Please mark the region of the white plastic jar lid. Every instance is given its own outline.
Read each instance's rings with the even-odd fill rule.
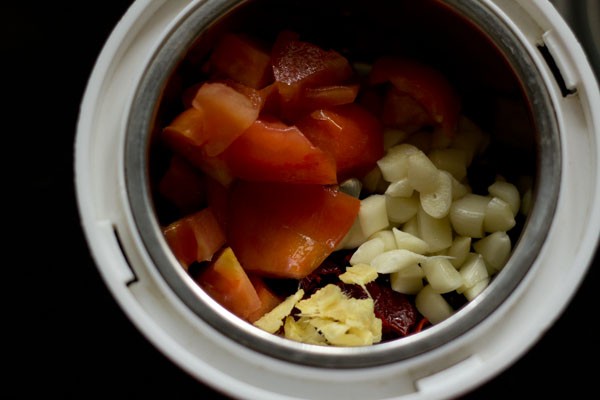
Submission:
[[[556,12],[545,3],[523,2],[481,1],[482,5],[506,22],[533,60],[549,92],[559,128],[563,163],[558,204],[544,245],[535,259],[532,270],[505,304],[467,333],[440,347],[397,363],[353,369],[325,369],[283,361],[252,350],[231,340],[197,317],[181,300],[155,269],[136,228],[128,202],[124,172],[124,144],[131,105],[138,84],[153,56],[165,38],[191,11],[203,6],[200,1],[146,1],[135,2],[113,32],[98,60],[90,80],[81,109],[76,146],[77,195],[83,224],[94,258],[110,290],[132,321],[157,347],[193,376],[237,398],[330,398],[334,396],[372,398],[450,398],[470,390],[500,372],[525,352],[558,317],[574,293],[585,273],[596,248],[600,225],[600,211],[594,208],[600,196],[598,170],[600,119],[591,111],[600,107],[598,87],[590,67],[568,28]],[[563,79],[562,90],[556,79],[556,72],[536,48],[541,45],[546,47],[556,63],[558,73]]]

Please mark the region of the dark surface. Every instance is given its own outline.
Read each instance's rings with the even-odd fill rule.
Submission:
[[[4,265],[9,274],[3,281],[5,316],[3,327],[8,335],[3,344],[9,359],[2,357],[9,374],[4,374],[2,389],[17,398],[32,398],[34,394],[46,398],[88,398],[92,397],[147,398],[169,393],[174,398],[219,398],[215,393],[186,374],[155,349],[132,325],[110,295],[90,256],[79,223],[73,188],[73,145],[78,109],[89,74],[105,40],[131,1],[106,2],[71,2],[79,6],[70,6],[62,2],[3,2],[0,9],[4,20],[2,26],[2,58],[4,99],[9,105],[4,107],[4,157],[15,159],[6,168],[5,198],[9,200],[9,214],[4,218],[10,240],[5,250],[13,261]],[[596,260],[582,286],[564,314],[531,351],[505,372],[469,395],[465,399],[505,399],[513,396],[542,398],[565,393],[570,398],[588,398],[587,393],[596,391],[593,353],[597,354],[599,332],[596,324],[589,324],[596,317],[598,274],[600,263]]]

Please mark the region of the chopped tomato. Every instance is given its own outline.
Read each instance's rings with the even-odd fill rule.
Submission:
[[[263,107],[265,99],[261,91],[263,89],[256,89],[246,85],[230,79],[223,79],[225,80],[211,81],[209,82],[215,83],[219,82],[224,84],[232,88],[238,92],[246,96],[252,103],[253,107],[257,108],[260,111]]]
[[[262,100],[263,107],[261,111],[269,115],[277,116],[291,123],[295,123],[299,118],[304,116],[317,109],[340,105],[349,104],[355,101],[358,95],[360,88],[359,84],[345,84],[311,87],[306,88],[300,91],[294,99],[284,102],[278,90],[278,84],[271,84],[262,89],[258,92]]]
[[[204,111],[200,109],[190,108],[177,115],[169,125],[163,129],[164,135],[168,137],[170,144],[177,148],[188,145],[201,146],[207,142],[208,138],[205,127],[205,122]]]
[[[193,101],[193,107],[202,110],[204,114],[204,127],[206,138],[203,149],[207,156],[217,156],[224,150],[252,124],[258,116],[260,107],[243,94],[228,85],[217,82],[207,82],[200,87]]]
[[[302,95],[302,99],[303,107],[309,111],[322,108],[353,103],[358,95],[359,89],[359,84],[349,84],[347,85],[335,85],[314,87],[305,89]]]
[[[217,180],[207,175],[204,180],[207,204],[211,209],[216,219],[225,233],[226,230],[227,202],[228,200],[227,187]]]
[[[260,308],[262,303],[251,281],[239,262],[231,248],[226,247],[210,265],[197,276],[196,281],[211,297],[224,307],[239,317],[246,320]]]
[[[335,163],[331,156],[315,146],[294,126],[289,126],[272,118],[265,117],[257,120],[235,141],[228,148],[224,153],[224,157],[231,172],[235,177],[253,181],[267,181],[322,184],[332,184],[337,182],[336,175]]]
[[[261,110],[261,113],[273,116],[281,115],[281,100],[276,83],[273,83],[259,90],[259,93],[263,100],[263,106]]]
[[[194,167],[179,155],[174,155],[171,159],[168,167],[158,184],[158,190],[163,197],[176,206],[178,210],[184,214],[188,214],[201,208],[206,198],[203,178]]]
[[[221,78],[223,77],[232,79],[238,82],[253,88],[259,89],[269,84],[272,80],[271,58],[270,51],[256,41],[243,35],[231,33],[227,33],[218,41],[209,59],[209,67],[214,77]]]
[[[350,84],[346,85],[339,85],[323,86],[299,90],[295,97],[291,99],[284,100],[279,91],[277,83],[267,86],[259,91],[263,101],[263,107],[261,111],[263,115],[275,116],[285,122],[291,125],[295,124],[297,120],[315,110],[332,106],[346,104],[353,102],[356,98],[358,94],[359,86]]]
[[[285,120],[295,122],[300,118],[318,109],[353,103],[358,95],[359,85],[355,84],[350,84],[346,85],[336,85],[313,87],[306,88],[300,91],[297,97],[293,100],[283,103],[279,107],[280,114]]]
[[[389,57],[383,57],[375,61],[369,77],[369,83],[375,85],[390,82],[398,92],[409,95],[419,103],[427,112],[435,124],[439,125],[447,136],[455,135],[460,109],[460,99],[452,86],[442,73],[428,65],[419,62],[415,60]]]
[[[331,254],[353,224],[359,211],[360,201],[334,188],[321,185],[308,185],[235,181],[230,189],[227,234],[229,244],[246,270],[262,275],[276,277],[301,279],[310,273],[321,264],[326,257]]]
[[[252,323],[254,322],[270,311],[282,302],[282,299],[279,297],[267,286],[262,277],[255,275],[249,275],[250,280],[252,283],[256,291],[261,302],[260,307],[256,311],[252,313],[247,317],[248,321]]]
[[[224,186],[228,186],[233,179],[232,175],[223,159],[222,154],[215,156],[208,156],[201,146],[191,143],[177,130],[171,129],[168,127],[163,130],[163,139],[167,145],[177,154],[189,161],[192,165],[219,182]]]
[[[194,262],[210,261],[213,256],[225,243],[225,233],[218,222],[214,214],[210,208],[206,208],[202,210],[180,219],[168,225],[163,231],[166,240],[175,256],[184,267],[185,269]]]
[[[278,85],[278,89],[284,101],[289,101],[297,97],[304,88],[309,87],[336,85],[344,82],[352,76],[353,71],[347,59],[339,53],[333,50],[327,51],[314,44],[299,40],[299,36],[293,32],[283,31],[276,39],[272,52],[272,65],[274,77]]]
[[[384,125],[390,127],[398,128],[410,133],[415,132],[425,126],[430,126],[435,125],[435,121],[430,116],[420,103],[411,96],[401,92],[392,87],[386,94],[384,100],[381,118]]]
[[[206,82],[199,87],[192,101],[193,106],[179,114],[168,126],[163,129],[163,138],[169,147],[175,152],[183,156],[195,166],[224,185],[228,186],[233,178],[221,156],[222,152],[256,120],[262,106],[262,97],[258,91],[240,84],[236,84],[236,89],[222,82]]]
[[[334,157],[336,164],[338,180],[342,181],[351,177],[361,177],[374,167],[378,159],[384,155],[383,136],[382,127],[378,119],[364,108],[353,103],[341,106],[318,110],[298,121],[297,126],[311,142]]]

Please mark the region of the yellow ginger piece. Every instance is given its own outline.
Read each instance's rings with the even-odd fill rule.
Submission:
[[[283,320],[289,315],[297,303],[304,295],[304,289],[300,289],[294,294],[289,296],[272,310],[261,317],[261,318],[254,322],[254,325],[267,332],[272,333],[276,333],[283,324]]]
[[[369,264],[360,263],[353,266],[347,267],[346,272],[340,275],[339,278],[341,281],[347,284],[353,284],[360,285],[365,292],[371,297],[365,285],[368,283],[376,280],[378,276],[377,270]]]
[[[311,317],[316,316],[321,316],[331,314],[340,303],[346,298],[343,294],[338,286],[330,284],[315,292],[310,298],[299,301],[296,306],[301,312],[301,316],[307,316]]]
[[[300,324],[311,324],[324,339],[325,344],[340,346],[356,346],[369,345],[381,341],[381,320],[375,317],[374,310],[374,303],[372,299],[356,299],[347,297],[337,285],[329,284],[316,292],[310,298],[299,301],[296,306],[300,311]],[[304,342],[318,343],[321,339],[315,340],[314,333],[304,325],[299,328],[290,324],[291,331],[285,330],[285,334],[287,338]]]
[[[377,319],[380,324],[374,324],[373,329],[357,328],[349,328],[345,323],[319,318],[314,318],[309,321],[313,325],[321,332],[329,344],[337,346],[363,346],[370,345],[381,340],[381,339],[376,336],[373,331],[381,330],[381,320]]]
[[[319,333],[315,326],[310,324],[311,318],[307,317],[302,317],[297,320],[290,316],[288,316],[285,321],[284,328],[286,338],[303,343],[321,345],[327,345],[325,337]]]
[[[378,274],[375,268],[368,264],[361,263],[353,266],[347,267],[346,272],[340,275],[339,278],[341,281],[347,284],[351,284],[364,285],[377,279]]]

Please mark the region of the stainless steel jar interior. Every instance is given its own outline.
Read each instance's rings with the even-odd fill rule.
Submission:
[[[280,1],[273,0],[253,1],[214,0],[196,3],[166,37],[147,66],[133,101],[126,132],[124,171],[129,202],[138,232],[153,263],[147,268],[156,268],[173,291],[195,314],[222,334],[260,353],[295,363],[322,367],[349,368],[378,365],[404,360],[448,343],[468,331],[494,312],[528,274],[550,226],[558,195],[560,180],[560,145],[557,125],[548,91],[532,59],[532,55],[507,24],[484,2],[454,0],[442,1],[337,1],[319,2],[306,0]],[[502,146],[509,150],[504,161],[500,156],[497,160],[507,172],[517,167],[529,169],[535,180],[534,206],[514,246],[513,255],[503,270],[480,296],[444,322],[413,336],[364,348],[340,348],[303,345],[265,333],[233,316],[215,303],[179,266],[162,236],[160,219],[152,194],[153,172],[158,160],[153,145],[157,133],[174,115],[173,102],[180,94],[172,82],[205,55],[213,39],[225,30],[240,30],[266,38],[285,28],[298,31],[304,39],[337,49],[353,61],[368,62],[378,55],[401,54],[418,56],[443,70],[462,91],[465,110],[476,115]],[[527,126],[511,126],[511,120],[500,120],[490,112],[506,102],[520,104]],[[508,130],[525,131],[520,138],[501,136]],[[515,160],[527,160],[524,164],[514,165]],[[493,126],[501,121],[505,126]]]

